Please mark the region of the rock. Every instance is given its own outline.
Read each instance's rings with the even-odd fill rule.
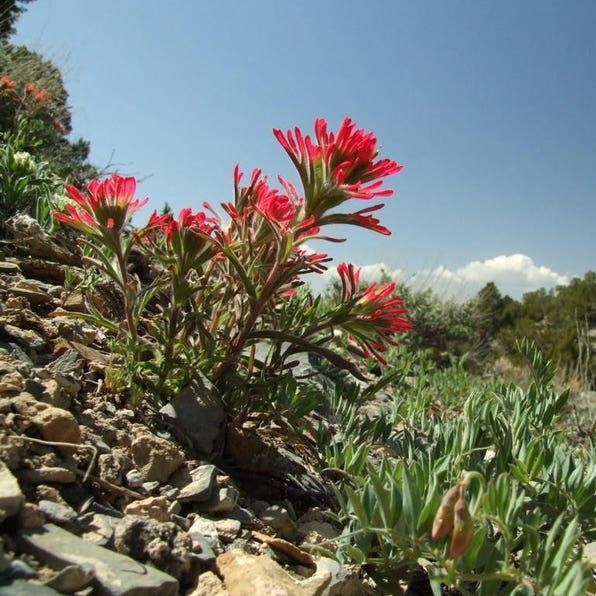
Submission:
[[[72,376],[56,371],[54,374],[54,380],[66,395],[72,399],[77,397],[81,389],[81,383]]]
[[[76,475],[72,470],[61,467],[53,467],[44,466],[34,469],[28,469],[22,470],[19,474],[19,480],[33,484],[49,483],[60,484],[69,484],[74,483],[76,479]]]
[[[145,481],[152,481],[165,482],[170,475],[184,462],[184,454],[171,443],[150,433],[146,432],[137,436],[133,441],[131,445],[132,458],[136,467],[140,472]]]
[[[325,593],[325,596],[360,596],[366,593],[361,582],[356,573],[344,567],[335,560],[326,557],[322,557],[317,560],[317,570],[316,575],[323,573],[331,573],[331,580]]]
[[[63,568],[50,580],[45,583],[46,586],[53,588],[62,593],[72,593],[83,589],[90,585],[95,578],[95,574],[93,568],[87,563],[82,565],[70,565]]]
[[[81,431],[77,422],[73,415],[68,411],[52,406],[47,407],[34,416],[32,421],[38,428],[44,439],[51,441],[74,443],[79,444],[81,437]]]
[[[6,374],[4,374],[0,380],[0,393],[5,393],[20,392],[26,387],[27,381],[24,380],[21,374],[17,371],[13,371]]]
[[[290,596],[318,596],[323,594],[325,589],[331,580],[331,573],[327,572],[303,581],[296,581],[279,565],[269,557],[252,555],[240,550],[231,550],[217,557],[216,563],[219,573],[223,577],[225,586],[230,596],[254,596],[258,594],[264,594]]]
[[[227,513],[234,509],[238,499],[239,493],[234,487],[225,487],[216,490],[209,501],[198,503],[198,507],[203,511],[207,513]]]
[[[36,576],[36,573],[33,569],[28,563],[20,559],[16,559],[10,562],[9,567],[6,571],[6,575],[12,579],[28,579]]]
[[[21,509],[20,518],[20,526],[24,528],[32,528],[41,527],[45,522],[45,517],[42,511],[38,507],[38,506],[32,503],[25,503]]]
[[[67,410],[70,408],[72,399],[69,395],[65,394],[59,384],[54,378],[41,382],[42,388],[42,392],[40,396],[41,401],[55,407]],[[29,387],[27,387],[28,391]]]
[[[140,492],[145,492],[146,494],[150,494],[156,492],[160,489],[160,485],[159,481],[153,481],[149,482],[144,482],[141,486],[142,491]]]
[[[299,532],[305,537],[315,534],[326,539],[335,539],[340,533],[338,529],[328,522],[313,521],[299,524],[298,528]]]
[[[165,497],[160,496],[158,497],[150,497],[142,500],[134,501],[127,505],[124,510],[124,513],[128,515],[134,515],[145,516],[160,522],[164,522],[169,521],[170,517],[169,511],[170,503]]]
[[[90,543],[52,524],[46,524],[42,529],[24,530],[19,533],[19,542],[23,550],[32,554],[41,561],[55,569],[61,569],[70,565],[90,564],[95,574],[94,586],[98,594],[113,596],[153,596],[176,596],[178,592],[178,583],[176,579],[158,570],[133,560],[126,556],[108,550]]]
[[[228,596],[229,594],[225,588],[222,581],[211,571],[208,571],[199,575],[196,587],[187,595],[190,596]]]
[[[87,311],[85,302],[85,298],[81,290],[75,290],[66,296],[65,300],[63,301],[62,306],[65,310],[83,313]]]
[[[137,488],[143,485],[143,476],[139,470],[133,469],[126,473],[126,481],[127,485],[131,488]]]
[[[39,350],[46,347],[46,343],[44,339],[34,331],[27,329],[21,329],[13,325],[8,324],[0,325],[0,332],[6,337],[15,342],[22,347],[31,350]]]
[[[223,519],[215,521],[215,524],[218,536],[223,542],[230,543],[237,537],[241,530],[241,525],[240,521],[233,519]]]
[[[191,471],[192,482],[181,489],[178,495],[178,499],[181,503],[192,502],[199,502],[211,499],[217,471],[215,466],[211,465],[203,465]]]
[[[0,523],[6,519],[17,514],[20,510],[24,503],[25,499],[20,489],[18,482],[4,462],[0,460]]]
[[[116,527],[120,521],[120,519],[112,516],[100,513],[95,513],[87,523],[86,528],[87,531],[83,534],[84,539],[102,547],[112,547]]]
[[[65,375],[76,374],[80,374],[83,366],[83,361],[78,352],[71,348],[69,348],[50,364],[48,365],[47,369],[55,373]]]
[[[223,441],[225,418],[225,414],[220,397],[217,391],[206,377],[199,375],[191,384],[184,389],[168,404],[159,411],[168,417],[188,435],[196,449],[207,456],[211,455]]]
[[[192,539],[174,523],[169,522],[161,523],[152,519],[135,516],[125,516],[119,523],[115,531],[114,544],[117,551],[142,562],[148,562],[160,569],[177,577],[185,577],[191,572],[192,554]]]
[[[291,518],[287,510],[277,505],[271,505],[264,510],[259,514],[259,518],[265,523],[275,530],[278,534],[287,540],[292,540],[296,537],[297,531],[296,525]]]
[[[218,543],[218,530],[215,521],[198,516],[194,520],[188,532],[194,543],[194,536],[199,535],[209,541],[211,545],[216,546]]]
[[[21,272],[21,270],[18,264],[13,262],[4,261],[0,261],[0,274],[12,275],[17,274]]]
[[[115,448],[108,454],[103,454],[98,457],[98,469],[99,475],[102,479],[117,485],[121,485],[124,474],[132,468],[132,462],[123,449]]]
[[[47,519],[59,525],[67,525],[75,523],[77,519],[77,513],[71,507],[48,500],[41,500],[38,504],[39,509]]]
[[[59,596],[60,593],[49,587],[24,580],[16,580],[7,585],[0,586],[0,596]]]
[[[32,306],[36,306],[53,302],[53,297],[46,292],[37,290],[30,287],[25,287],[24,283],[27,283],[23,280],[10,287],[10,291],[13,295],[24,297]]]
[[[216,556],[211,543],[207,538],[198,532],[194,532],[191,536],[193,546],[194,556],[205,565],[211,565],[215,560]]]

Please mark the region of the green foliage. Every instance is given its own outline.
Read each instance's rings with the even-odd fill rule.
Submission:
[[[38,160],[27,152],[23,151],[16,151],[12,142],[0,143],[0,218],[4,221],[17,213],[26,213],[33,216],[46,228],[51,227],[52,223],[51,213],[53,209],[62,207],[63,203],[62,192],[62,182],[50,169],[47,163]]]
[[[589,579],[587,565],[581,560],[581,544],[596,539],[594,516],[596,508],[596,467],[592,447],[572,447],[556,426],[569,394],[553,390],[554,367],[530,341],[519,345],[524,357],[531,366],[534,380],[527,389],[500,383],[474,386],[461,367],[455,367],[451,382],[444,381],[449,369],[436,376],[436,367],[424,357],[412,356],[393,360],[393,367],[407,372],[393,375],[392,392],[396,396],[391,404],[378,410],[378,417],[369,421],[358,407],[362,400],[361,390],[348,394],[340,390],[331,400],[332,411],[339,421],[334,437],[322,436],[321,441],[327,464],[346,473],[349,479],[337,484],[339,508],[336,520],[344,526],[338,558],[375,566],[381,574],[397,568],[413,571],[423,559],[435,593],[441,594],[441,586],[453,586],[465,594],[582,594]],[[431,527],[443,494],[462,478],[467,486],[467,503],[473,519],[473,540],[462,556],[450,556],[449,539],[431,540]],[[454,398],[444,387],[450,387],[456,393],[468,387],[468,397]],[[430,377],[443,383],[437,392],[428,381]],[[373,431],[380,419],[390,428]],[[440,398],[446,395],[447,405]]]
[[[15,88],[0,88],[0,132],[10,134],[19,140],[20,149],[34,154],[38,159],[47,162],[56,175],[74,184],[82,184],[97,174],[97,170],[88,163],[89,144],[81,139],[72,142],[68,137],[71,131],[71,117],[67,94],[60,71],[48,60],[23,46],[15,46],[6,41],[0,41],[0,75],[5,75],[15,84]],[[35,99],[41,91],[44,99],[39,100]]]
[[[22,13],[26,10],[25,5],[31,2],[33,0],[0,0],[0,40],[6,39],[15,32],[14,26],[16,21]]]

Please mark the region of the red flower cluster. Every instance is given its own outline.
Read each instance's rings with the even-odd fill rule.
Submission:
[[[24,88],[27,94],[33,97],[33,98],[38,104],[42,104],[47,102],[50,98],[49,93],[45,90],[38,87],[34,84],[30,82],[25,82]]]
[[[352,120],[348,118],[344,119],[337,133],[328,132],[326,120],[320,118],[315,121],[315,141],[306,135],[297,127],[284,133],[278,129],[274,129],[274,134],[286,151],[299,171],[305,187],[306,197],[305,212],[307,216],[315,216],[318,225],[343,223],[367,228],[383,234],[390,234],[389,230],[380,224],[378,220],[368,214],[381,208],[382,204],[349,214],[328,212],[350,198],[364,199],[368,200],[377,197],[386,197],[394,194],[391,189],[381,188],[383,183],[382,178],[399,172],[403,166],[390,159],[376,159],[378,153],[376,137],[372,133],[356,128]]]
[[[411,324],[403,315],[408,312],[403,306],[403,300],[394,294],[397,285],[393,282],[379,286],[375,281],[362,291],[359,290],[360,278],[360,269],[350,264],[342,263],[336,267],[342,283],[342,298],[344,302],[353,302],[351,310],[352,316],[343,326],[367,353],[372,353],[380,362],[386,363],[379,353],[386,351],[388,345],[396,345],[393,335],[411,329]]]
[[[167,260],[169,254],[174,256],[173,265],[180,275],[186,274],[191,268],[196,267],[209,255],[212,244],[207,238],[218,228],[216,221],[201,211],[195,213],[189,208],[183,208],[176,220],[169,214],[159,215],[155,211],[151,216],[145,228],[139,233],[139,237],[146,240],[154,249],[155,254],[163,260]],[[162,238],[166,245],[166,251],[162,250],[160,243]]]
[[[132,214],[148,202],[147,198],[141,200],[133,198],[136,188],[136,181],[134,177],[123,177],[114,173],[110,178],[103,181],[93,180],[89,183],[85,194],[72,186],[65,187],[69,197],[80,206],[80,209],[69,203],[66,207],[68,213],[54,212],[55,219],[70,226],[95,236],[102,236],[107,229],[115,236],[128,223]]]
[[[7,74],[4,74],[0,76],[0,89],[10,90],[13,91],[16,89],[17,85],[15,81],[10,78]]]
[[[357,129],[350,118],[345,118],[336,134],[327,132],[327,122],[319,117],[315,122],[315,136],[317,144],[313,144],[310,136],[304,136],[297,126],[293,133],[289,129],[285,135],[280,129],[274,129],[275,136],[290,156],[293,162],[299,167],[310,169],[312,164],[320,162],[337,186],[351,198],[369,199],[379,196],[391,196],[393,191],[389,189],[381,189],[382,178],[399,172],[404,167],[391,159],[382,159],[374,161],[378,154],[376,137],[363,129]]]

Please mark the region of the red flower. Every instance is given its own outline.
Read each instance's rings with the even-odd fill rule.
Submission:
[[[255,194],[254,199],[257,210],[270,220],[280,224],[284,224],[290,221],[294,218],[296,211],[296,207],[292,202],[289,196],[280,194],[278,190],[270,188],[264,179],[255,190]]]
[[[74,186],[66,186],[66,192],[73,201],[78,204],[79,208],[71,204],[66,206],[68,213],[54,212],[55,219],[92,235],[105,236],[107,232],[115,236],[128,223],[132,214],[146,204],[148,199],[133,199],[136,188],[136,181],[134,177],[123,177],[114,173],[110,178],[100,181],[96,179],[89,182],[85,195]]]
[[[341,326],[350,333],[352,338],[364,349],[366,354],[371,353],[381,362],[386,363],[379,353],[386,351],[388,345],[397,345],[392,336],[411,329],[411,324],[403,315],[408,312],[403,306],[403,300],[394,294],[396,286],[394,282],[380,286],[375,282],[371,283],[364,291],[359,291],[360,275],[360,269],[350,264],[342,263],[336,267],[342,283],[342,298],[344,302],[350,303],[349,316],[340,322]]]
[[[189,208],[185,208],[180,211],[178,218],[174,219],[170,214],[158,215],[155,211],[151,216],[146,227],[138,234],[139,238],[146,240],[153,248],[157,256],[163,261],[167,261],[174,266],[178,274],[185,275],[190,269],[199,267],[209,254],[210,257],[212,244],[206,237],[211,235],[218,227],[215,219],[209,217],[201,211],[195,213]],[[161,242],[162,238],[165,245],[164,247]]]
[[[290,129],[285,135],[280,129],[274,129],[275,136],[300,170],[312,171],[316,163],[323,164],[326,173],[335,184],[340,189],[349,197],[367,199],[379,196],[389,196],[394,192],[389,189],[381,189],[382,178],[399,172],[403,167],[395,161],[388,159],[374,160],[378,154],[377,140],[373,133],[357,128],[351,118],[345,118],[336,134],[327,132],[327,122],[320,117],[314,122],[316,145],[309,136],[304,136],[299,128],[294,128],[294,134]]]
[[[40,90],[34,94],[34,98],[36,102],[41,104],[47,102],[49,99],[49,95],[47,91],[42,89]]]
[[[10,78],[7,74],[3,74],[0,78],[0,88],[2,88],[10,90],[15,90],[17,86],[16,82]]]
[[[286,151],[299,171],[305,188],[305,216],[315,215],[318,225],[334,223],[347,223],[364,227],[383,234],[389,234],[389,230],[379,224],[378,220],[364,214],[382,207],[382,205],[351,214],[329,214],[328,212],[351,198],[368,199],[381,196],[385,197],[394,194],[391,189],[382,188],[383,183],[382,178],[398,172],[402,169],[401,165],[391,159],[376,159],[378,154],[377,139],[373,134],[357,128],[350,118],[345,118],[336,134],[328,132],[326,120],[320,118],[315,121],[315,130],[314,141],[296,128],[285,133],[278,129],[274,129],[274,134]],[[345,216],[337,220],[337,215]]]

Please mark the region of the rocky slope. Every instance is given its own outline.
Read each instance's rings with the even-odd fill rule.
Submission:
[[[373,582],[329,558],[314,555],[317,545],[333,552],[338,531],[323,514],[333,504],[330,487],[315,471],[313,448],[306,437],[289,437],[286,430],[264,419],[254,419],[240,428],[228,428],[216,391],[200,378],[158,413],[143,405],[133,408],[105,387],[104,377],[111,358],[104,334],[71,315],[85,308],[80,291],[65,289],[65,281],[75,278],[80,261],[75,250],[44,235],[33,220],[22,216],[13,222],[14,236],[0,244],[0,594],[61,593],[123,595],[152,594],[235,595],[275,594],[300,595],[377,593]],[[108,288],[94,287],[100,308],[118,308],[118,301]]]

